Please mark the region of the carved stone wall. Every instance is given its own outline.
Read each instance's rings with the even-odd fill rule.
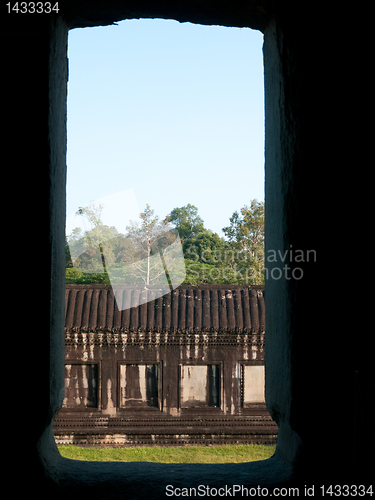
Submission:
[[[264,399],[264,332],[250,333],[197,332],[193,333],[169,332],[123,332],[117,333],[99,331],[95,332],[66,332],[65,368],[66,372],[64,406],[55,422],[54,432],[58,443],[93,444],[179,444],[203,442],[275,442],[278,428],[267,412]],[[255,368],[256,375],[249,368]]]

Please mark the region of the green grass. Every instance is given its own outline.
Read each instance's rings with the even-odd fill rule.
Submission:
[[[64,457],[77,460],[94,461],[112,461],[133,462],[137,461],[167,463],[236,463],[263,460],[271,457],[275,451],[275,446],[255,445],[252,444],[248,445],[197,446],[169,447],[140,447],[118,448],[86,448],[69,445],[59,446],[60,454]]]

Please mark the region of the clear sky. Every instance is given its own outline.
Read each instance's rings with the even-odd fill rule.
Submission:
[[[69,31],[68,134],[68,216],[92,201],[126,190],[135,196],[140,212],[148,202],[160,218],[164,218],[173,208],[191,204],[195,205],[207,228],[223,235],[221,228],[228,225],[230,216],[254,198],[264,201],[264,96],[262,51],[263,35],[251,29],[205,26],[162,20],[127,20],[115,26],[78,29]],[[104,220],[111,225],[116,225],[114,221]],[[67,233],[73,228],[69,222]]]

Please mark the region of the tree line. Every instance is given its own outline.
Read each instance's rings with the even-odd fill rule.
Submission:
[[[84,216],[89,223],[89,228],[85,231],[76,227],[66,239],[66,282],[82,284],[95,283],[115,284],[124,282],[139,285],[158,284],[166,273],[168,282],[179,279],[185,284],[244,284],[251,285],[264,283],[264,203],[254,199],[249,204],[234,212],[227,226],[222,229],[225,237],[221,237],[216,233],[206,228],[196,206],[189,204],[183,207],[173,209],[162,221],[148,204],[140,216],[140,221],[130,221],[125,234],[119,233],[116,228],[105,225],[101,219],[102,206],[93,204],[78,210],[77,214]],[[167,274],[173,261],[173,277]],[[179,258],[178,249],[182,249],[182,254]]]

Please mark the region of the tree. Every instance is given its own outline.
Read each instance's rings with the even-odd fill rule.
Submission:
[[[184,251],[185,257],[197,261],[208,264],[218,265],[221,261],[225,251],[227,249],[228,245],[224,238],[219,237],[219,235],[207,229],[203,229],[198,234],[191,237],[184,245]]]
[[[259,202],[255,199],[250,202],[250,206],[245,206],[241,208],[240,213],[236,210],[230,219],[230,226],[223,228],[223,231],[228,239],[229,245],[233,250],[232,261],[233,271],[238,274],[240,281],[244,281],[247,284],[260,284],[264,282],[264,222],[265,218],[264,211],[264,202]]]
[[[165,260],[165,258],[174,240],[174,235],[170,230],[167,217],[164,221],[159,221],[159,217],[155,215],[150,206],[146,203],[146,208],[140,215],[141,222],[137,222],[131,221],[130,225],[126,227],[127,232],[126,239],[132,243],[132,250],[130,253],[128,247],[128,257],[132,262],[133,274],[141,278],[145,285],[153,284],[160,276],[168,276],[167,266]]]
[[[82,215],[86,217],[89,222],[91,226],[91,231],[87,232],[86,236],[94,248],[99,246],[101,260],[105,274],[107,272],[105,260],[103,250],[103,227],[101,219],[102,210],[104,205],[100,204],[91,203],[88,207],[80,207],[76,213],[76,215]]]
[[[183,245],[194,236],[196,236],[200,231],[204,230],[204,224],[202,218],[198,214],[198,208],[193,205],[189,204],[185,206],[180,208],[176,208],[172,210],[165,220],[173,224],[176,228],[180,236]]]
[[[103,206],[92,203],[88,207],[80,208],[75,215],[82,215],[89,224],[89,228],[85,231],[78,227],[73,230],[67,239],[66,254],[66,280],[70,283],[104,283],[120,285],[147,285],[154,284],[175,287],[185,279],[185,270],[182,250],[177,231],[168,225],[168,219],[161,222],[149,205],[140,215],[140,222],[131,221],[126,230],[126,234],[120,234],[115,228],[103,224],[101,215]]]
[[[216,283],[227,284],[260,284],[264,282],[264,203],[253,199],[250,204],[233,213],[228,227],[223,228],[227,240],[206,228],[196,206],[190,204],[173,210],[162,222],[148,204],[140,216],[140,222],[132,221],[126,229],[126,234],[121,234],[113,227],[102,224],[102,206],[93,204],[78,210],[77,215],[83,215],[90,225],[86,231],[76,227],[67,239],[66,259],[67,269],[67,282],[86,283],[100,283],[144,285],[177,286],[183,281],[187,284]],[[183,255],[181,249],[179,235],[183,241]],[[168,223],[173,223],[177,229],[172,228]]]
[[[82,215],[86,217],[91,226],[91,230],[93,230],[101,226],[102,226],[101,215],[102,217],[103,204],[99,204],[92,202],[86,207],[81,207],[77,210],[76,215]]]
[[[115,256],[112,250],[110,242],[115,241],[119,234],[115,227],[110,227],[102,223],[101,217],[103,208],[103,204],[97,204],[93,202],[86,207],[80,207],[76,213],[77,216],[83,216],[89,224],[89,228],[85,231],[78,227],[74,229],[68,239],[69,253],[74,263],[74,267],[87,271],[95,270],[101,272],[103,268],[105,274],[107,271],[107,266],[115,261]],[[103,244],[106,244],[106,251],[104,255]]]
[[[186,272],[185,284],[222,283],[230,283],[232,279],[232,275],[227,273],[223,265],[223,260],[229,247],[225,239],[210,230],[205,228],[202,218],[198,215],[198,209],[193,205],[189,204],[184,207],[176,208],[171,212],[167,218],[177,229],[183,242],[183,248]]]
[[[189,204],[183,207],[173,209],[171,213],[165,219],[174,224],[179,234],[183,244],[183,249],[185,258],[204,263],[218,263],[217,259],[215,260],[214,254],[216,255],[227,245],[224,238],[219,237],[219,235],[204,227],[204,223],[202,219],[198,214],[198,208],[193,205]]]

